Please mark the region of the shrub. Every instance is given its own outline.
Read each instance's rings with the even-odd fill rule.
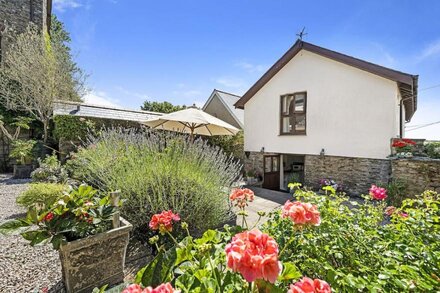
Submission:
[[[34,148],[37,142],[34,140],[29,140],[17,139],[12,142],[12,149],[10,153],[9,154],[10,157],[16,159],[18,164],[24,165],[32,162]]]
[[[17,197],[16,202],[21,206],[27,208],[43,208],[52,204],[67,188],[64,184],[48,183],[34,183],[29,185],[29,188]]]
[[[264,231],[273,237],[280,247],[287,246],[286,251],[280,256],[281,261],[291,261],[303,275],[326,280],[335,291],[348,292],[404,292],[412,290],[418,292],[432,292],[439,288],[440,234],[440,195],[434,192],[428,191],[413,199],[404,200],[401,208],[391,209],[391,222],[387,224],[384,214],[385,202],[372,202],[367,197],[364,204],[349,201],[347,197],[340,195],[319,196],[309,191],[297,190],[295,194],[298,200],[313,203],[318,207],[322,220],[320,226],[312,229],[295,229],[291,222],[275,212],[264,227]]]
[[[39,167],[31,173],[31,177],[34,182],[43,182],[60,183],[64,183],[67,181],[68,177],[67,171],[62,167],[60,162],[57,158],[55,154],[51,155],[52,156],[47,156],[44,160],[38,159]]]
[[[425,150],[427,154],[430,158],[439,159],[440,159],[440,142],[430,142],[425,144]]]
[[[78,188],[69,192],[59,194],[55,200],[49,205],[42,209],[31,207],[28,210],[26,218],[7,221],[0,225],[0,233],[5,234],[13,232],[20,231],[22,236],[33,245],[50,242],[55,249],[59,249],[60,245],[63,243],[83,238],[110,230],[112,226],[113,215],[118,211],[118,207],[113,205],[110,195],[100,195],[98,191],[89,186],[82,185]]]
[[[230,216],[230,209],[227,198],[228,189],[239,174],[240,166],[218,148],[209,146],[206,142],[200,139],[193,142],[178,134],[166,132],[113,129],[104,131],[97,138],[89,137],[87,148],[80,149],[69,164],[74,178],[84,181],[104,191],[121,189],[121,196],[125,201],[121,213],[137,228],[142,228],[146,231],[149,218],[155,213],[164,210],[172,210],[178,213],[190,223],[191,227],[200,230],[210,227],[216,227],[227,220]]]

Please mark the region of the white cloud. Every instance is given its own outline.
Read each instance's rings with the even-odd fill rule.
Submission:
[[[246,85],[245,84],[243,80],[239,78],[229,77],[221,77],[217,79],[216,78],[215,82],[226,87],[231,88],[242,88]]]
[[[268,66],[260,64],[254,64],[246,62],[242,61],[244,62],[239,62],[235,64],[235,66],[245,70],[250,73],[254,73],[263,72],[267,70]]]
[[[435,122],[440,121],[440,100],[432,99],[426,99],[424,100],[420,99],[418,104],[418,108],[411,122],[405,125],[406,129],[405,136],[409,138],[422,138],[430,140],[440,140],[440,124],[436,124],[416,129],[417,127],[429,124]]]
[[[118,108],[121,108],[117,99],[110,98],[105,92],[98,92],[92,91],[83,97],[84,102],[88,104],[98,105],[103,106]]]
[[[54,9],[60,12],[63,12],[68,9],[74,8],[78,8],[82,6],[83,5],[76,0],[53,0],[53,5]]]
[[[129,90],[124,88],[120,86],[117,86],[116,89],[117,90],[123,94],[127,96],[130,96],[138,98],[144,100],[149,97],[148,96],[148,95],[144,93],[141,93]]]
[[[423,50],[417,59],[420,62],[424,60],[433,56],[438,55],[440,54],[440,39],[437,40],[431,43],[426,47]]]

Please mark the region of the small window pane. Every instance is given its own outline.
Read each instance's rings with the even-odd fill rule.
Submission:
[[[265,171],[266,173],[271,172],[272,169],[271,164],[271,157],[265,157]]]
[[[298,115],[298,114],[294,117],[296,117],[295,126],[295,130],[298,131],[305,131],[305,127],[306,117],[305,115]]]
[[[283,114],[289,114],[290,112],[290,107],[291,103],[293,100],[293,96],[284,96],[282,100],[282,110]]]
[[[273,157],[273,161],[272,162],[273,166],[272,167],[272,171],[275,172],[279,171],[278,168],[278,157]]]
[[[304,108],[305,102],[305,95],[303,94],[297,94],[295,97],[295,112],[304,112],[305,106]]]
[[[282,131],[283,133],[287,133],[291,132],[292,128],[291,117],[283,117],[282,122]]]

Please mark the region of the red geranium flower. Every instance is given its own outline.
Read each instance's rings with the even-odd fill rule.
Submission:
[[[180,290],[178,290],[174,289],[170,283],[164,283],[166,284],[162,284],[157,287],[153,289],[152,287],[148,287],[144,289],[139,285],[137,284],[132,284],[127,287],[122,293],[180,293]]]
[[[416,145],[416,142],[410,139],[409,139],[403,138],[405,139],[401,139],[406,143],[412,145]]]
[[[278,260],[278,246],[276,242],[273,238],[257,229],[253,230],[236,234],[232,239],[231,243],[226,246],[225,250],[227,258],[227,265],[235,272],[239,272],[248,282],[252,282],[258,279],[263,279],[274,284],[282,268],[281,264]]]
[[[382,188],[375,185],[372,185],[369,191],[371,197],[376,200],[383,200],[387,198],[387,192],[385,188]]]
[[[48,222],[52,220],[54,216],[55,215],[51,212],[50,212],[42,219],[46,222]]]
[[[153,215],[150,222],[149,223],[149,227],[153,230],[159,230],[160,234],[164,234],[167,232],[171,232],[172,230],[173,221],[175,222],[180,221],[180,217],[178,214],[174,214],[171,210],[167,211],[164,211],[159,214],[157,214]]]
[[[251,190],[247,188],[242,189],[238,188],[237,188],[233,190],[232,191],[229,198],[233,202],[235,202],[235,206],[242,208],[246,207],[248,204],[248,202],[252,202],[254,199],[254,192]]]

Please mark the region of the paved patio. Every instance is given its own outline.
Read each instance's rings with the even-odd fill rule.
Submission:
[[[254,191],[255,195],[254,201],[250,203],[246,210],[249,214],[247,220],[249,227],[253,227],[257,222],[259,217],[257,213],[261,211],[268,213],[278,208],[284,204],[288,199],[292,199],[291,194],[284,192],[277,191],[271,190],[251,186],[247,187]],[[257,225],[258,226],[265,222],[267,219],[267,217],[263,217]],[[237,220],[237,224],[241,225],[242,217],[238,216]]]

